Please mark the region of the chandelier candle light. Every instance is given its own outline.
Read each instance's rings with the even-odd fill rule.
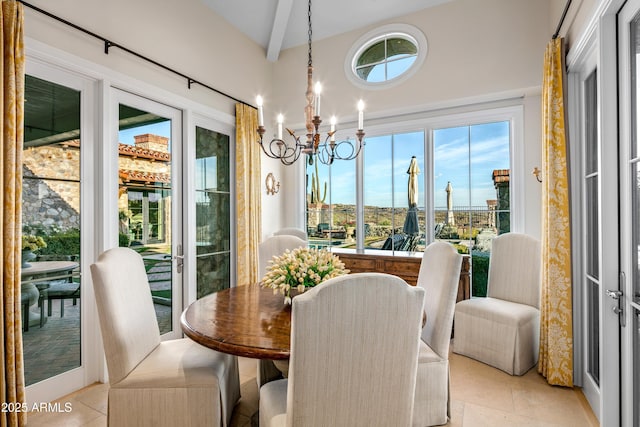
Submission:
[[[258,109],[258,127],[259,143],[264,153],[270,158],[279,159],[284,165],[291,165],[299,158],[302,153],[307,154],[309,166],[313,164],[315,158],[321,162],[328,165],[332,164],[335,159],[344,160],[351,160],[357,157],[364,144],[364,103],[361,99],[357,104],[358,112],[358,128],[356,132],[357,143],[348,139],[336,142],[335,136],[337,119],[332,115],[330,122],[330,129],[322,143],[319,127],[322,122],[320,117],[321,85],[317,82],[313,91],[312,38],[311,7],[311,0],[308,1],[308,56],[306,102],[305,110],[306,142],[300,142],[300,136],[296,136],[294,131],[285,128],[294,141],[290,144],[285,143],[282,133],[284,118],[282,114],[277,115],[277,136],[268,143],[262,140],[265,132],[263,109],[263,98],[258,95],[256,102]]]

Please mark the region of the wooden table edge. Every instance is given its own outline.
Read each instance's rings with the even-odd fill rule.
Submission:
[[[217,340],[202,334],[192,328],[185,318],[186,310],[181,315],[180,321],[183,334],[199,344],[211,349],[228,354],[237,356],[257,359],[286,360],[290,358],[290,350],[284,350],[266,349],[258,347],[249,347],[245,345],[238,345],[227,343],[223,341]]]

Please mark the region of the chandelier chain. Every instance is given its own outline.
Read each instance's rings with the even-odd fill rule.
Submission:
[[[308,5],[308,66],[312,66],[312,30],[311,9],[311,0],[309,0]]]

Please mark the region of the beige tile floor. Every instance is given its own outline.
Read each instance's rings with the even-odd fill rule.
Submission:
[[[549,427],[556,426],[579,427],[599,425],[580,390],[549,386],[541,376],[533,369],[522,377],[513,377],[493,368],[465,357],[451,354],[451,369],[452,418],[447,425],[459,427],[515,427]],[[73,409],[67,413],[30,413],[28,419],[28,426],[60,426],[106,426],[107,396],[108,385],[94,384],[59,400],[62,408],[68,401]],[[251,416],[258,410],[258,391],[255,380],[256,360],[240,358],[240,377],[242,398],[235,407],[231,427],[251,427]]]

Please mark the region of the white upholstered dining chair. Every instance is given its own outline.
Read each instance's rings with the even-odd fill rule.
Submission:
[[[425,249],[420,267],[417,285],[425,290],[425,310],[428,320],[422,330],[418,362],[413,419],[413,427],[422,427],[445,424],[450,416],[449,353],[450,340],[462,261],[462,257],[449,242],[433,242]]]
[[[108,425],[120,427],[125,426],[228,426],[233,408],[240,396],[238,364],[237,357],[217,352],[202,346],[187,338],[165,341],[160,341],[160,335],[143,261],[139,254],[129,248],[113,248],[101,254],[91,269],[110,383],[108,395]]]
[[[265,274],[268,266],[273,257],[281,255],[287,250],[292,250],[301,247],[307,247],[307,241],[290,234],[283,234],[270,237],[259,244],[258,253],[259,266],[258,275],[260,281]],[[282,377],[282,373],[271,360],[263,359],[258,361],[257,367],[256,380],[259,387],[268,382]]]
[[[267,270],[269,263],[274,256],[278,256],[282,254],[287,250],[292,250],[299,247],[307,247],[307,241],[293,235],[279,235],[275,236],[271,236],[260,243],[258,249],[258,258],[259,262],[258,271],[258,276],[261,280]]]
[[[489,267],[486,298],[475,298],[457,303],[455,314],[455,337],[453,345],[453,351],[491,365],[512,375],[523,375],[538,362],[541,278],[541,246],[538,240],[528,235],[516,233],[506,233],[493,239]]]
[[[308,240],[308,237],[305,231],[301,229],[293,227],[287,227],[279,230],[273,233],[274,236],[283,235],[291,235],[299,238],[304,241]]]
[[[291,349],[288,378],[267,383],[260,390],[260,403],[259,414],[261,427],[291,426],[365,426],[369,427],[410,426],[413,408],[418,350],[425,292],[422,288],[410,286],[400,278],[382,273],[358,273],[333,278],[295,297],[292,302]]]

